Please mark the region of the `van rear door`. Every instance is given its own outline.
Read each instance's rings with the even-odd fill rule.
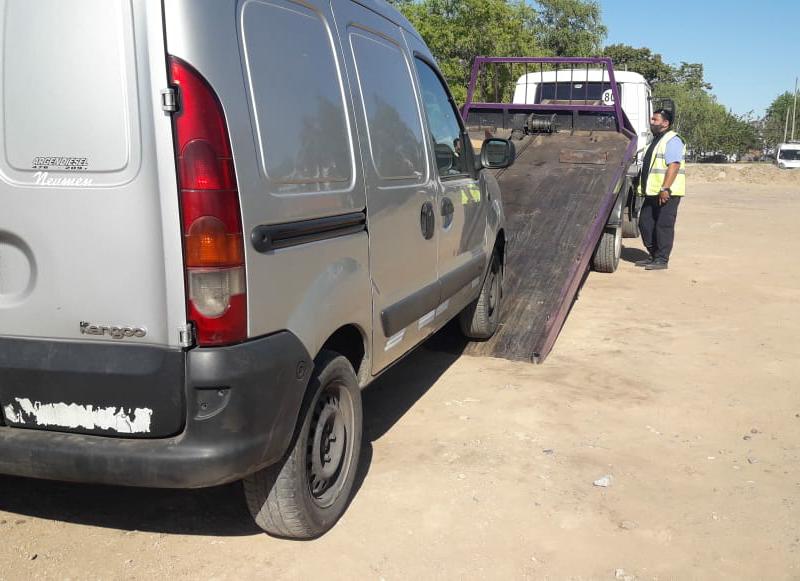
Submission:
[[[186,321],[180,230],[171,119],[161,106],[161,91],[168,87],[161,3],[147,0],[84,0],[76,3],[59,0],[0,0],[2,32],[0,43],[0,255],[0,335],[24,338],[147,344],[179,348]]]

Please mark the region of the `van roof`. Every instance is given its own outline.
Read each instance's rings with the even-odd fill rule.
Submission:
[[[405,29],[409,33],[422,40],[419,34],[403,14],[385,0],[352,0],[358,3],[384,17]]]
[[[608,72],[603,68],[592,68],[588,70],[588,78],[587,80],[587,69],[576,68],[574,69],[563,69],[556,71],[532,72],[521,76],[516,83],[520,85],[537,83],[568,82],[586,82],[584,81],[593,82],[609,81]],[[615,78],[618,83],[648,83],[641,74],[630,71],[620,71],[614,70]]]

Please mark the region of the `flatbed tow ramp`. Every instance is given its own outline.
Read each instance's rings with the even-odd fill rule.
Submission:
[[[496,172],[508,221],[504,289],[500,327],[489,341],[468,344],[464,353],[541,363],[550,352],[593,259],[603,270],[614,271],[620,255],[622,210],[632,186],[629,171],[636,152],[636,136],[623,112],[610,58],[512,58],[478,57],[473,66],[467,100],[462,112],[471,140],[477,147],[488,136],[512,139],[518,154],[513,166]],[[602,67],[605,73],[601,84],[569,81],[575,70]],[[494,102],[478,101],[478,93],[495,92]]]

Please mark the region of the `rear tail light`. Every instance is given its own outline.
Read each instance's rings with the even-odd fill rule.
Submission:
[[[196,70],[176,57],[169,57],[171,82],[180,88],[180,109],[174,116],[174,123],[184,246],[184,257],[188,290],[188,316],[195,323],[198,343],[202,346],[222,345],[240,342],[246,338],[246,282],[241,214],[236,180],[227,128],[221,105],[211,87]]]

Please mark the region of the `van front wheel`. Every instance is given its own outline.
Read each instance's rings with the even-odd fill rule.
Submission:
[[[503,269],[502,262],[497,252],[495,252],[478,298],[464,309],[459,315],[459,324],[463,335],[469,339],[478,340],[486,340],[492,337],[498,328],[503,294]]]
[[[362,435],[362,407],[360,390],[356,376],[350,363],[346,358],[331,351],[322,351],[316,360],[314,372],[309,387],[310,403],[297,433],[294,445],[283,464],[266,468],[244,479],[244,492],[248,507],[258,526],[268,533],[279,537],[303,539],[316,538],[329,530],[343,514],[349,502],[358,466]]]

